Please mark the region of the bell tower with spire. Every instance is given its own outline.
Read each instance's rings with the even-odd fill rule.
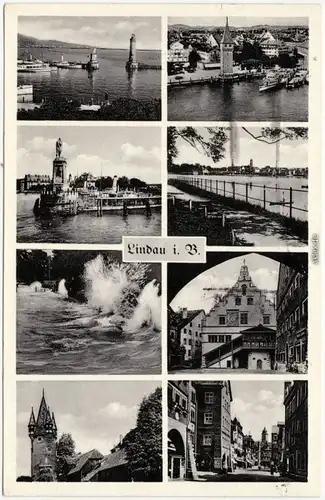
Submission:
[[[233,73],[233,60],[234,42],[231,35],[228,23],[228,16],[226,19],[226,24],[222,39],[220,43],[220,68],[221,76],[228,75]]]
[[[36,420],[33,408],[32,408],[28,426],[28,432],[31,442],[31,476],[34,480],[51,481],[55,481],[57,476],[56,473],[56,452],[57,428],[55,420],[54,413],[51,414],[50,409],[47,405],[43,389],[42,397],[37,417]]]

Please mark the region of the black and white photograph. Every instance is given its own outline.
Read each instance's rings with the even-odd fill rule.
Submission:
[[[269,126],[242,126],[232,122],[229,127],[168,127],[168,236],[206,236],[208,245],[221,246],[230,246],[307,247],[308,241],[308,127],[287,127],[273,124]]]
[[[87,381],[33,382],[22,381],[17,383],[17,410],[16,473],[18,482],[155,482],[162,481],[162,418],[161,387],[159,382],[149,381],[132,382],[128,381],[92,382]]]
[[[17,252],[17,283],[16,288],[17,326],[16,352],[17,373],[22,374],[152,374],[161,373],[161,264],[123,263],[121,251],[71,250],[19,250]]]
[[[18,130],[17,155],[17,243],[79,243],[118,244],[122,242],[122,236],[161,236],[161,130],[156,127],[119,127],[109,128],[101,127],[61,126],[33,127],[19,126]]]
[[[239,482],[308,482],[308,382],[303,380],[285,381],[234,381],[202,381],[168,381],[168,475],[170,481]]]
[[[243,254],[224,252],[220,253],[208,252],[206,264],[168,264],[168,368],[171,373],[180,372],[212,373],[216,374],[226,372],[237,373],[261,373],[278,375],[282,373],[307,373],[308,365],[308,253],[255,253]]]
[[[161,17],[123,17],[37,16],[20,16],[18,20],[17,59],[17,119],[22,120],[136,120],[150,121],[161,119]]]
[[[308,65],[309,43],[309,17],[205,17],[168,17],[168,50],[167,54],[168,86],[168,118],[172,121],[283,121],[308,122],[308,90],[309,76]]]

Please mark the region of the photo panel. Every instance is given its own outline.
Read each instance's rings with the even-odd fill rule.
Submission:
[[[307,373],[308,365],[308,253],[261,253],[208,252],[206,264],[168,264],[168,369],[170,373],[206,373],[215,374],[226,373],[239,374],[260,373],[278,375],[285,373]]]
[[[35,374],[42,375],[76,375],[109,374],[113,375],[142,374],[161,374],[161,264],[124,263],[121,251],[73,250],[29,250],[18,249],[17,254],[16,309],[16,355],[17,373],[27,375]]]
[[[17,165],[17,243],[30,243],[121,244],[123,236],[161,236],[162,175],[161,170],[161,130],[157,127],[88,127],[73,125],[34,127],[18,126]]]
[[[257,380],[190,380],[168,380],[168,481],[235,482],[276,482],[283,483],[308,481],[308,382],[304,380],[281,381]]]
[[[18,47],[17,62],[17,120],[74,120],[155,121],[161,119],[161,17],[99,16],[86,17],[76,16],[19,16],[17,42]]]
[[[71,381],[19,381],[17,385],[17,411],[16,468],[17,482],[93,482],[162,482],[162,390],[160,381],[115,381],[111,382]],[[151,463],[144,467],[143,459]],[[146,445],[150,441],[150,448]]]
[[[242,126],[234,122],[226,127],[194,127],[190,126],[168,127],[167,140],[168,186],[168,235],[173,236],[207,236],[207,245],[220,246],[308,247],[308,127],[287,127],[283,124],[272,124],[265,126],[250,125]]]
[[[309,17],[206,17],[168,17],[168,51],[167,60],[168,82],[168,120],[173,121],[273,121],[308,122],[308,88],[309,78],[308,65],[309,43]]]

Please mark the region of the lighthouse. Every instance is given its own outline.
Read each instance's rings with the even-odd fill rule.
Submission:
[[[138,69],[138,64],[136,61],[136,37],[133,33],[130,39],[129,58],[126,64],[126,70],[129,71],[134,71]]]

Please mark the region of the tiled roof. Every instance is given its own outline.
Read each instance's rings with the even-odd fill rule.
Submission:
[[[69,471],[68,475],[74,474],[75,473],[81,470],[82,468],[86,463],[89,459],[101,459],[104,457],[103,456],[98,450],[94,449],[83,454],[79,457],[77,457],[77,461],[76,464],[73,469]]]
[[[84,477],[82,481],[86,482],[89,481],[96,475],[100,472],[106,470],[117,467],[123,465],[127,465],[128,461],[127,462],[126,452],[122,449],[104,457],[99,466],[94,469]]]

